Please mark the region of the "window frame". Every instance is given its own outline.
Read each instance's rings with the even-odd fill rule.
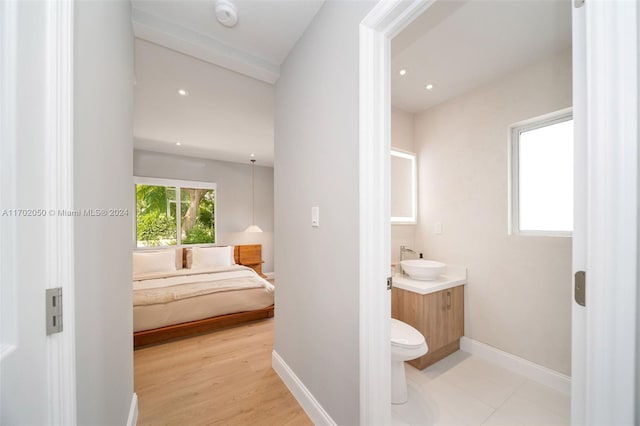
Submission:
[[[515,123],[509,126],[508,148],[509,162],[508,180],[509,192],[508,209],[509,213],[508,220],[508,235],[531,236],[558,237],[572,237],[573,231],[529,230],[520,230],[520,222],[519,166],[520,160],[520,151],[519,147],[520,135],[525,132],[568,121],[573,119],[573,107],[563,109]]]
[[[204,247],[218,245],[218,236],[217,232],[218,228],[217,214],[218,208],[218,201],[217,184],[212,182],[196,181],[161,178],[134,176],[133,181],[133,219],[132,223],[133,227],[133,249],[142,251],[147,250],[154,250],[170,248],[193,247]],[[183,244],[181,236],[181,220],[177,219],[180,215],[176,214],[176,245],[139,247],[137,245],[137,210],[136,187],[138,184],[171,187],[176,187],[176,200],[181,200],[181,188],[207,189],[214,190],[215,195],[214,224],[215,222],[214,233],[214,243]],[[176,205],[176,212],[180,211]]]

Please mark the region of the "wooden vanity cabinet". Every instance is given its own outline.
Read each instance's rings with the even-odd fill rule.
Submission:
[[[421,370],[460,349],[460,339],[464,334],[464,285],[455,287],[424,295],[397,288],[392,288],[392,317],[402,321],[414,327],[424,335],[429,349],[426,355],[408,362],[415,367]]]

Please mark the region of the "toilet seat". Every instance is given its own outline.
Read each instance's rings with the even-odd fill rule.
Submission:
[[[425,343],[425,338],[419,331],[407,324],[401,321],[391,318],[391,325],[390,329],[391,345],[394,346],[405,349],[417,349],[422,347]]]
[[[390,328],[391,348],[391,403],[398,404],[406,403],[408,399],[408,394],[406,381],[404,361],[408,361],[425,355],[428,351],[428,347],[424,337],[419,331],[404,322],[391,318]]]

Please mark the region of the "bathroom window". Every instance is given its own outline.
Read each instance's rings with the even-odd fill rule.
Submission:
[[[571,108],[547,115],[511,125],[510,155],[511,161],[510,184],[511,188],[510,213],[510,230],[512,234],[547,236],[571,236],[573,228],[573,125]]]

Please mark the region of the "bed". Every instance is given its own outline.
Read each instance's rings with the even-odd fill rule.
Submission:
[[[272,317],[274,310],[274,286],[259,275],[255,269],[238,264],[238,247],[228,246],[224,247],[201,247],[190,249],[170,249],[154,251],[134,252],[133,306],[134,330],[134,348],[175,338],[217,329],[244,322]]]

